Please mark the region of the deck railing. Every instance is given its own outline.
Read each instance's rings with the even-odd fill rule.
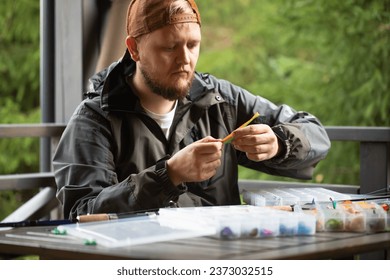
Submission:
[[[17,221],[31,219],[40,219],[47,216],[52,210],[56,208],[59,204],[55,196],[56,190],[56,186],[53,173],[51,172],[35,172],[37,173],[12,174],[0,175],[0,191],[5,190],[40,190],[37,194],[21,206],[5,219],[3,221]],[[48,141],[53,151],[57,145],[62,133],[65,128],[65,124],[54,124],[48,123],[46,124],[0,124],[0,138],[13,138],[28,137],[47,138],[52,141]]]
[[[380,189],[385,190],[389,193],[390,177],[390,127],[356,127],[332,126],[326,129],[331,141],[352,141],[360,143],[360,185],[309,184],[312,186],[318,186],[346,193],[372,193]],[[56,187],[53,173],[49,172],[36,172],[38,173],[0,175],[0,190],[15,190],[38,189],[40,190],[38,194],[5,219],[5,221],[41,218],[58,205],[58,202],[55,197]],[[0,127],[0,138],[34,137],[45,138],[51,138],[52,151],[56,146],[62,133],[65,128],[65,124],[12,124],[8,125],[2,124]],[[268,181],[241,180],[239,185],[248,188],[253,188],[260,185],[267,186],[286,185],[284,186],[301,187],[307,183],[299,183]]]

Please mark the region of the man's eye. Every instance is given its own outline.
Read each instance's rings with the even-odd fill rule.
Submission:
[[[193,49],[197,47],[198,47],[199,43],[195,42],[193,43],[188,43],[187,46],[189,49]]]

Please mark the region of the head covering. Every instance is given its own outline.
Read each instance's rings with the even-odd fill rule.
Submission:
[[[170,7],[175,0],[133,0],[128,7],[127,18],[127,34],[132,37],[137,37],[141,35],[149,33],[155,30],[170,24],[195,22],[194,23],[202,24],[201,23],[200,15],[196,4],[194,0],[185,0],[192,9],[193,13],[179,13],[171,14]]]

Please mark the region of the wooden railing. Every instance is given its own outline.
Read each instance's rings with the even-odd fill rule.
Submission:
[[[54,209],[58,206],[58,201],[55,196],[56,192],[56,185],[53,173],[51,172],[36,172],[38,173],[14,174],[0,175],[0,191],[5,190],[40,190],[37,194],[11,214],[3,221],[17,221],[31,219],[39,219],[46,216]],[[62,133],[65,128],[65,124],[2,124],[0,127],[0,138],[36,137],[43,138],[49,138],[52,140],[49,143],[54,151],[55,146],[56,147]]]
[[[383,193],[390,193],[390,127],[367,127],[327,126],[326,130],[332,142],[340,141],[347,142],[360,142],[360,182],[359,186],[353,185],[319,184],[270,181],[242,180],[240,186],[247,189],[254,189],[259,186],[281,186],[298,187],[317,186],[345,193],[368,194],[372,194],[380,192]],[[346,153],[344,156],[349,157]]]
[[[390,178],[390,127],[326,127],[327,132],[332,142],[335,141],[354,141],[360,143],[360,186],[350,185],[318,184],[310,184],[310,186],[319,186],[340,192],[349,193],[371,193],[383,188],[389,192]],[[38,194],[5,219],[6,221],[38,218],[42,217],[59,204],[55,197],[56,187],[53,173],[49,172],[37,172],[39,173],[4,175],[0,175],[0,190],[12,190],[41,189]],[[47,137],[51,139],[51,144],[54,150],[65,127],[65,124],[31,124],[17,125],[0,125],[0,138],[33,137]],[[279,185],[297,187],[308,186],[304,183],[279,182],[275,181],[240,180],[240,186],[251,189],[261,186],[275,186]]]
[[[373,193],[379,189],[383,189],[389,192],[390,178],[390,127],[326,127],[327,133],[332,141],[349,141],[360,142],[360,193],[364,194],[369,193]]]

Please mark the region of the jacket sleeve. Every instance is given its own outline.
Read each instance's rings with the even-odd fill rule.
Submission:
[[[154,209],[167,206],[171,200],[175,200],[184,191],[173,185],[168,178],[164,159],[152,166],[135,174],[131,174],[120,182],[115,169],[115,160],[113,152],[115,148],[115,143],[108,120],[102,115],[82,103],[70,120],[62,136],[53,158],[53,165],[57,188],[57,197],[62,204],[64,217],[74,218],[80,215],[98,213],[119,213]]]
[[[232,85],[219,85],[223,88],[228,89],[230,98],[235,101],[237,120],[238,124],[243,123],[248,119],[257,111],[260,115],[260,122],[268,125],[273,129],[284,149],[282,154],[275,158],[261,162],[255,162],[248,160],[244,153],[239,153],[238,161],[241,165],[273,175],[280,176],[284,176],[299,179],[311,179],[313,175],[314,169],[318,162],[326,157],[331,145],[330,140],[325,129],[317,117],[307,112],[298,111],[287,105],[277,105],[266,99],[255,95],[239,87]]]
[[[270,125],[284,148],[284,152],[277,157],[264,162],[264,166],[269,174],[285,176],[300,179],[311,179],[313,175],[315,166],[323,159],[325,158],[330,148],[331,143],[325,129],[317,118],[309,113],[305,112],[297,112],[285,105],[278,107],[278,118]]]

